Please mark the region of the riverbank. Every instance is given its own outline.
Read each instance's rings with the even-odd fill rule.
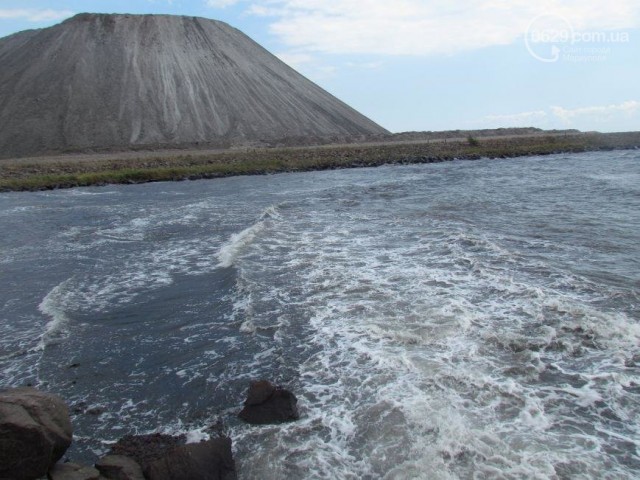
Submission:
[[[345,168],[372,167],[387,164],[431,163],[460,159],[499,158],[606,150],[640,148],[640,132],[620,133],[590,133],[529,135],[401,141],[277,148],[251,148],[224,150],[188,150],[137,152],[122,152],[110,154],[78,155],[0,160],[0,191],[35,191],[82,186],[191,180],[242,175],[252,175]]]

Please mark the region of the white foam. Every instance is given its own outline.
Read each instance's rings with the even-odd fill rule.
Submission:
[[[233,234],[230,238],[220,249],[217,255],[220,268],[226,268],[232,266],[237,257],[242,251],[246,247],[249,245],[264,228],[264,221],[260,221],[255,224],[236,234]]]
[[[592,405],[599,401],[603,401],[603,397],[594,389],[590,385],[586,385],[581,388],[565,387],[562,390],[575,397],[576,397],[576,403],[583,407],[587,407]]]
[[[242,324],[240,328],[240,332],[245,333],[255,333],[257,329],[255,325],[251,320],[247,320],[242,323]]]
[[[77,188],[71,189],[64,194],[71,196],[94,196],[115,195],[121,195],[121,192],[115,191],[107,191],[93,187],[88,188]]]
[[[67,333],[66,331],[69,321],[62,302],[64,297],[67,293],[69,287],[74,279],[70,278],[53,288],[45,297],[38,306],[39,310],[50,319],[46,324],[43,333],[41,334],[37,349],[42,350],[49,344]]]
[[[238,233],[232,235],[228,241],[221,247],[217,255],[219,262],[218,266],[222,268],[227,268],[233,265],[236,259],[246,247],[250,245],[265,228],[265,222],[270,219],[277,220],[281,219],[277,206],[273,205],[263,211],[259,221]]]
[[[603,440],[571,431],[557,434],[557,425],[576,420],[575,409],[592,409],[604,402],[624,417],[624,408],[616,399],[627,379],[602,376],[609,368],[618,368],[638,350],[637,323],[621,312],[610,313],[593,306],[593,285],[544,261],[507,248],[499,238],[477,233],[466,224],[433,221],[429,226],[395,225],[395,217],[359,217],[355,210],[340,218],[329,207],[289,214],[276,231],[270,231],[268,244],[255,237],[250,248],[260,260],[250,263],[242,293],[245,321],[254,329],[272,325],[274,313],[265,311],[266,299],[286,298],[286,304],[309,316],[310,336],[305,341],[314,354],[299,366],[304,421],[280,429],[273,440],[259,439],[265,449],[252,452],[251,465],[240,465],[248,475],[258,474],[258,465],[269,465],[274,477],[292,475],[311,464],[316,477],[348,478],[352,475],[387,478],[464,478],[479,475],[489,478],[550,478],[567,458],[581,458],[572,467],[589,476],[603,471],[602,459],[589,445]],[[547,389],[536,383],[542,374],[563,376],[574,381],[589,377],[586,385]],[[295,280],[280,287],[259,282],[261,269],[268,270],[271,279],[295,272]],[[285,456],[294,448],[308,455],[287,457],[286,465],[266,457]],[[576,373],[576,354],[587,355],[585,362],[591,366]],[[286,324],[273,336],[276,341],[288,341]],[[234,434],[239,440],[252,433],[235,430]],[[366,232],[353,231],[366,223]],[[588,343],[593,334],[597,346]],[[399,451],[397,445],[411,446]]]
[[[188,444],[199,443],[203,441],[206,441],[210,439],[210,435],[204,432],[200,429],[195,430],[191,430],[186,433],[186,443]]]

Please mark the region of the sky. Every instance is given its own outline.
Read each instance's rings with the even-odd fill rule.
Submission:
[[[80,12],[189,15],[225,21],[243,32],[323,88],[393,132],[516,127],[610,131],[640,130],[640,0],[627,0],[217,0],[0,0],[0,38],[22,30],[48,27]]]

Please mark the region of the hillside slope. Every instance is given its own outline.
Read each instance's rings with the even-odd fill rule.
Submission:
[[[204,143],[223,146],[252,143],[274,138],[387,133],[384,129],[305,78],[239,31],[224,23],[201,18],[158,15],[121,15],[81,14],[48,29],[25,31],[0,40],[0,157],[22,156],[71,150],[117,148],[140,145],[178,145]]]

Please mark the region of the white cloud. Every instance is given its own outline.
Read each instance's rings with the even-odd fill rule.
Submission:
[[[330,2],[323,0],[254,0],[248,3],[248,13],[274,19],[268,28],[287,46],[294,49],[323,53],[413,55],[448,54],[491,46],[509,44],[522,38],[532,20],[540,14],[558,15],[568,19],[576,30],[622,29],[640,26],[640,3],[635,0],[591,0],[587,4],[582,0],[465,0],[454,2],[447,0],[345,0]],[[234,3],[240,0],[207,0],[211,3]]]
[[[551,107],[551,111],[553,115],[566,124],[570,125],[576,120],[583,118],[590,118],[600,123],[608,121],[616,117],[623,116],[632,116],[640,112],[640,102],[632,100],[618,104],[614,104],[603,106],[594,106],[571,109],[566,109],[562,107],[556,106]]]
[[[640,101],[630,100],[623,103],[598,106],[590,106],[570,109],[558,106],[552,106],[547,110],[540,110],[502,115],[487,115],[478,123],[484,128],[511,127],[524,127],[533,126],[545,128],[592,128],[588,125],[600,125],[613,124],[640,115]]]
[[[285,63],[300,73],[317,81],[325,79],[332,78],[336,75],[337,69],[335,66],[324,63],[323,60],[307,53],[292,51],[290,52],[284,52],[276,54],[277,57]]]
[[[74,15],[74,12],[67,10],[39,9],[0,9],[0,19],[25,20],[36,23],[39,22],[45,22],[65,19]]]
[[[316,80],[320,80],[334,77],[339,69],[335,66],[324,63],[322,58],[319,58],[308,53],[292,51],[277,53],[276,56],[285,63],[296,70],[305,75]],[[367,70],[376,70],[385,64],[379,61],[374,62],[345,62],[345,66],[351,68]]]
[[[305,53],[285,52],[276,54],[278,58],[291,67],[295,69],[298,69],[303,66],[314,62],[314,58],[310,55]]]
[[[206,0],[206,5],[213,8],[224,8],[237,4],[241,0]]]

